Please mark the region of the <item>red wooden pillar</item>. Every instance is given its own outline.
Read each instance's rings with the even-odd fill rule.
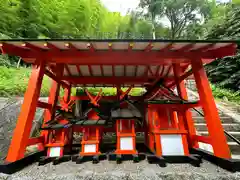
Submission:
[[[183,121],[186,119],[186,112],[184,112],[180,110],[178,113],[179,129],[183,131],[184,130],[186,130],[186,122]],[[184,151],[184,155],[189,155],[189,143],[188,143],[186,134],[182,134],[182,142]],[[188,137],[190,142],[191,140],[191,135],[189,138],[190,132],[190,130],[188,130]]]
[[[148,108],[147,104],[144,108],[144,116],[145,114],[143,127],[144,129],[144,142],[147,147],[149,144],[149,119],[148,114],[151,113],[147,110]]]
[[[170,111],[171,124],[172,128],[174,128],[178,129],[179,128],[179,124],[177,114],[177,112],[173,110]]]
[[[71,86],[70,84],[68,88],[65,87],[64,90],[64,100],[65,102],[69,102],[71,95]]]
[[[69,144],[69,148],[70,150],[72,149],[73,139],[73,128],[71,127],[66,130],[68,132],[66,133],[68,137],[67,140],[68,140],[67,144]],[[64,90],[64,97],[63,97],[65,102],[69,102],[71,97],[71,85],[70,83],[69,87],[65,87]]]
[[[8,154],[6,160],[8,162],[13,162],[18,160],[24,157],[25,150],[27,146],[29,137],[32,125],[32,121],[33,121],[41,88],[42,81],[44,74],[45,66],[45,62],[40,60],[40,64],[38,66],[34,65],[32,69],[32,72],[29,80],[27,89],[24,96],[24,100],[21,109],[16,126],[9,149]]]
[[[154,119],[153,115],[154,117],[154,112],[150,104],[148,107],[148,144],[147,144],[150,150],[153,151],[155,150],[154,145],[154,134],[153,136],[152,130],[154,126],[153,121],[154,121],[153,117]]]
[[[168,123],[167,119],[166,118],[166,109],[161,109],[161,111],[159,108],[155,109],[153,117],[154,119],[153,118],[154,124],[153,128],[154,134],[155,150],[156,155],[158,156],[162,156],[162,151],[160,135],[158,132],[160,129],[161,128],[162,128],[166,127],[165,125],[169,124]],[[163,126],[164,127],[162,127],[162,124]]]
[[[206,73],[204,69],[202,61],[200,58],[195,58],[197,59],[192,59],[192,68],[194,75],[200,99],[200,102],[202,106],[205,118],[207,125],[210,138],[211,138],[213,150],[215,155],[222,158],[231,158],[229,147],[228,147],[226,138],[224,134],[223,128],[219,117],[218,112],[211,89]]]
[[[45,124],[45,123],[53,118],[54,118],[55,113],[56,109],[56,106],[58,101],[58,97],[60,90],[60,84],[58,83],[54,80],[52,80],[52,85],[50,91],[48,100],[48,104],[51,104],[52,108],[48,109],[45,110],[44,117],[43,128]],[[55,75],[58,76],[62,76],[64,68],[63,64],[59,64],[56,66]],[[48,143],[48,134],[49,134],[47,130],[43,130],[41,133],[42,137],[43,135],[45,139],[44,142],[47,143]]]
[[[184,123],[185,123],[187,127],[186,127],[188,131],[188,135],[189,147],[199,148],[197,147],[199,147],[197,142],[193,140],[193,138],[196,134],[196,130],[194,124],[194,123],[191,112],[188,110],[183,112],[183,117]],[[179,81],[179,77],[180,77],[182,73],[181,71],[180,64],[173,64],[173,69],[176,83],[177,87],[177,90],[180,97],[185,100],[188,100],[187,92],[185,86],[184,81]]]

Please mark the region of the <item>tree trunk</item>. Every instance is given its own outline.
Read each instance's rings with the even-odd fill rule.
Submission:
[[[17,68],[19,68],[21,60],[21,59],[20,57],[17,64]]]
[[[155,17],[153,13],[151,14],[152,18],[151,16],[152,20],[152,35],[153,39],[156,39],[155,24]]]
[[[156,36],[155,27],[153,23],[152,28],[152,35],[153,39],[156,39]]]

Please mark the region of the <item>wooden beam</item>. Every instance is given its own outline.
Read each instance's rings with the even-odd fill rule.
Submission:
[[[47,50],[42,48],[27,42],[25,43],[24,43],[26,47],[32,49],[33,50],[40,53],[41,51],[42,51],[46,50],[45,51]],[[39,52],[39,51],[40,51],[40,52]]]
[[[46,75],[55,81],[59,83],[64,87],[69,88],[69,85],[63,81],[61,80],[53,74],[53,73],[46,69],[45,72]]]
[[[138,66],[138,65],[135,66],[134,74],[135,78],[137,76]]]
[[[147,52],[151,51],[152,47],[153,49],[153,45],[154,44],[150,43],[145,47],[144,51]]]
[[[103,65],[101,64],[100,66],[101,76],[105,76],[104,75]]]
[[[152,77],[152,79],[147,77],[148,76],[142,77],[116,77],[118,76],[110,77],[91,77],[93,76],[87,77],[77,77],[67,76],[63,76],[62,79],[72,83],[73,84],[125,84],[123,83],[130,84],[140,84],[148,82],[154,80]]]
[[[73,45],[72,43],[68,43],[68,46],[67,47],[71,50],[78,51],[78,48]]]
[[[42,136],[39,137],[31,138],[28,140],[28,144],[27,145],[29,146],[34,145],[40,143],[44,143],[44,137]]]
[[[25,49],[27,48],[17,46],[12,44],[6,43],[1,43],[2,54],[6,54],[13,55],[21,56],[22,57],[26,55],[26,53],[32,51],[29,49]]]
[[[95,50],[95,49],[92,43],[88,43],[87,45],[90,52],[94,52]]]
[[[74,51],[67,49],[62,51],[51,43],[46,43],[49,50],[41,52],[41,59],[47,60],[47,62],[77,64],[102,64],[109,65],[113,64],[132,65],[157,65],[161,64],[182,63],[190,63],[190,59],[194,59],[196,57],[203,59],[203,62],[209,62],[214,59],[232,55],[236,54],[236,45],[232,44],[228,46],[224,46],[216,49],[210,49],[215,44],[209,44],[201,48],[189,51],[186,53],[179,51],[168,51],[171,46],[171,42],[159,51],[151,51],[147,53],[144,51],[127,51],[123,50],[115,51],[94,51],[90,53],[87,51]],[[33,62],[40,55],[33,50],[26,48],[20,47],[7,43],[2,43],[2,48],[5,54],[20,56],[22,58],[27,62]]]
[[[128,47],[128,51],[132,51],[133,47],[133,43],[129,43]]]
[[[109,51],[112,51],[112,43],[109,43],[108,46]]]
[[[171,64],[168,68],[168,69],[165,75],[163,76],[168,77],[169,74],[172,68],[172,66]]]
[[[154,76],[154,74],[150,66],[147,66],[149,73],[150,71],[151,76]]]
[[[189,44],[188,44],[184,46],[177,50],[178,51],[179,51],[183,52],[188,51],[193,48],[195,44],[193,43]]]
[[[163,48],[159,50],[162,51],[166,51],[172,48],[173,47],[173,43],[169,43]]]
[[[69,76],[72,76],[71,72],[67,64],[64,65],[64,66]]]
[[[80,68],[79,65],[76,65],[77,70],[79,74],[79,76],[82,76],[82,73]]]
[[[163,65],[161,70],[160,77],[162,77],[165,69],[165,66]]]
[[[192,70],[189,71],[179,77],[179,82],[183,81],[185,79],[191,75],[193,74]],[[174,80],[166,86],[169,88],[171,88],[176,84]]]
[[[215,46],[215,43],[210,43],[212,44],[208,44],[194,50],[195,51],[206,51],[211,48]]]
[[[157,66],[156,73],[155,71],[155,76],[158,77],[159,76],[160,66],[161,65]]]
[[[46,109],[51,109],[52,107],[52,105],[48,103],[40,101],[38,101],[37,104],[38,107]]]
[[[195,57],[202,57],[203,61],[208,61],[219,57],[219,52],[217,51],[213,53],[212,51],[208,51],[204,53],[198,52],[194,52],[190,51],[186,54],[181,52],[173,51],[152,51],[148,53],[141,51],[132,51],[128,52],[116,51],[97,51],[90,53],[87,51],[73,51],[65,50],[67,51],[62,51],[58,50],[53,50],[41,52],[41,57],[49,62],[60,63],[76,64],[89,65],[97,65],[101,64],[108,65],[150,65],[148,64],[155,65],[163,64],[182,63],[190,63],[190,59],[192,59]],[[2,47],[6,54],[20,56],[25,59],[29,59],[33,58],[34,59],[39,56],[39,54],[27,49],[25,50],[21,48],[10,49]],[[221,57],[223,56],[232,55],[236,53],[234,48],[230,48],[226,51],[221,52]]]
[[[47,42],[46,44],[49,49],[56,51],[60,51],[60,49],[56,46],[51,43]]]
[[[204,143],[209,144],[211,144],[211,140],[209,136],[206,136],[194,135],[193,138],[195,141]]]
[[[116,66],[112,65],[111,68],[112,66],[112,76],[115,77],[115,68],[114,67]]]

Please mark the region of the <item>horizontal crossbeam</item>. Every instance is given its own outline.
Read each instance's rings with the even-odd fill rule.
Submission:
[[[211,140],[209,136],[204,136],[194,135],[193,139],[198,142],[206,143],[207,144],[211,144]]]
[[[31,138],[28,140],[28,146],[34,145],[39,143],[43,143],[44,141],[44,137],[42,136],[39,137]]]
[[[52,107],[52,105],[48,103],[40,101],[38,101],[37,104],[38,107],[46,109],[51,109]]]
[[[188,109],[198,107],[200,106],[200,102],[196,102],[198,103],[190,103],[184,104],[176,103],[172,103],[166,104],[168,103],[164,104],[151,104],[151,107],[155,108],[164,107],[162,108],[166,107],[164,108],[170,108],[174,110],[179,110],[179,108]]]
[[[127,51],[129,52],[121,51],[96,51],[89,53],[89,51],[76,51],[71,49],[63,51],[55,51],[51,50],[47,51],[37,52],[30,49],[25,49],[17,47],[9,44],[5,44],[1,47],[6,54],[19,56],[26,60],[31,58],[35,59],[41,55],[41,59],[46,59],[50,62],[64,63],[73,64],[85,64],[89,65],[96,64],[126,64],[148,65],[150,64],[155,65],[160,64],[183,63],[190,63],[190,59],[194,59],[195,57],[199,57],[204,60],[205,63],[214,60],[212,59],[220,58],[226,56],[235,54],[235,48],[233,45],[231,46],[220,48],[217,50],[213,50],[204,52],[204,53],[196,51],[190,51],[186,53],[181,52],[177,51],[152,51],[147,53],[144,51]]]
[[[72,84],[117,84],[140,84],[147,83],[151,82],[157,78],[158,77],[79,77],[63,76],[62,79],[63,80],[70,82]],[[173,77],[169,77],[169,79],[173,79]]]

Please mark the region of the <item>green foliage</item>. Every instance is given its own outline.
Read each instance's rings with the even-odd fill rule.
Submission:
[[[208,75],[212,83],[216,83],[220,85],[222,87],[230,89],[236,91],[240,91],[240,56],[239,52],[236,56],[230,57],[226,57],[222,59],[219,59],[206,66]],[[238,41],[240,34],[240,8],[236,6],[229,5],[226,7],[228,10],[225,16],[221,16],[224,18],[219,23],[214,25],[208,33],[207,36],[208,39],[237,39]]]
[[[116,88],[112,88],[104,87],[106,88],[100,87],[102,88],[98,87],[95,87],[97,88],[87,88],[87,89],[91,94],[96,95],[99,93],[100,89],[102,89],[102,92],[104,96],[115,96],[117,91]],[[132,89],[129,94],[132,96],[139,96],[143,94],[144,90],[143,88],[132,88]],[[77,95],[81,95],[84,94],[84,89],[82,88],[77,88]],[[125,91],[128,89],[126,88],[122,88],[123,91]]]
[[[220,99],[226,99],[231,102],[236,102],[234,103],[240,104],[240,91],[235,91],[237,92],[227,89],[220,87],[222,86],[211,85],[212,91],[215,98]]]
[[[9,60],[8,56],[4,55],[0,55],[0,66],[5,66],[10,67],[11,65],[10,58]]]
[[[219,23],[214,24],[207,34],[207,38],[210,39],[237,39],[238,41],[240,34],[240,8],[237,6],[231,6],[229,7],[228,8],[229,11],[228,11],[224,17],[223,15],[220,22],[219,20]]]
[[[0,75],[1,79],[0,84],[0,96],[2,97],[19,96],[23,96],[25,92],[28,82],[30,76],[31,70],[30,68],[18,68],[20,69],[13,68],[9,68],[4,66],[0,66]],[[227,98],[229,101],[234,102],[240,104],[240,91],[235,92],[231,90],[226,89],[221,86],[212,85],[212,89],[214,97],[220,99]],[[48,77],[44,77],[41,90],[41,96],[46,98],[49,94],[50,86],[51,86],[51,82]],[[111,96],[116,95],[116,88],[102,88],[104,97],[105,96]],[[130,93],[130,95],[135,96],[139,96],[141,95],[146,91],[142,88],[133,88]],[[71,93],[73,94],[71,95],[80,95],[84,93],[83,89],[81,88],[73,88]],[[94,95],[97,95],[100,90],[100,88],[87,88],[90,93]],[[60,96],[64,95],[62,87],[60,91]],[[123,92],[127,90],[127,88],[122,88]]]
[[[18,0],[14,0],[8,1],[4,0],[0,0],[0,9],[1,13],[0,32],[10,37],[27,38],[129,38],[128,34],[123,35],[120,33],[130,33],[140,37],[142,33],[148,37],[151,30],[151,24],[144,20],[139,18],[133,12],[125,16],[121,16],[119,12],[110,12],[102,5],[100,0],[43,0],[39,1],[25,0],[24,1]]]
[[[6,97],[13,96],[23,96],[27,87],[30,74],[30,69],[28,68],[20,68],[18,69],[14,68],[10,68],[2,66],[0,66],[0,75],[1,79],[0,84],[0,96]],[[46,77],[44,77],[43,81],[43,85],[41,91],[41,96],[48,96],[50,84],[49,79]]]
[[[170,26],[170,32],[169,34],[171,39],[177,39],[181,38],[186,37],[189,39],[188,34],[190,32],[192,37],[190,39],[195,38],[195,39],[200,37],[194,36],[193,37],[193,33],[198,33],[200,36],[202,33],[200,30],[200,22],[202,17],[207,17],[208,15],[209,10],[210,6],[210,1],[206,0],[163,0],[165,1],[159,0],[141,0],[140,3],[140,7],[143,8],[144,15],[151,18],[151,21],[153,25],[153,30],[155,30],[157,19],[164,17],[168,19]]]
[[[19,96],[23,96],[25,92],[28,82],[30,76],[31,70],[30,68],[18,68],[20,69],[14,68],[9,68],[5,66],[0,66],[0,75],[1,79],[0,84],[0,96],[2,97]],[[51,83],[50,79],[48,77],[44,76],[44,77],[41,90],[41,96],[46,98],[49,94]],[[105,96],[111,96],[116,95],[116,88],[102,88],[104,97]],[[130,93],[133,96],[137,96],[142,94],[144,89],[140,88],[133,88]],[[93,95],[97,95],[100,90],[100,88],[87,88],[89,92],[93,94]],[[83,89],[82,88],[78,88],[78,90],[75,89],[77,88],[73,88],[71,93],[73,94],[71,95],[75,95],[77,91],[78,95],[83,93]],[[62,96],[64,95],[63,90],[61,87],[60,94]],[[123,90],[128,90],[125,88],[123,88]]]
[[[0,0],[0,7],[1,17],[0,26],[1,28],[0,33],[5,35],[8,36],[15,37],[16,35],[16,29],[19,25],[20,17],[19,19],[18,13],[19,5],[19,1],[17,0],[8,1],[4,0]]]
[[[233,4],[217,4],[215,0],[140,0],[139,9],[136,10],[124,16],[117,12],[109,12],[102,4],[100,0],[43,0],[39,1],[29,0],[0,0],[0,10],[1,14],[0,29],[0,39],[21,38],[100,38],[117,38],[121,39],[132,38],[168,38],[177,39],[181,38],[190,39],[203,39],[204,37],[208,39],[238,39],[240,36],[240,15],[239,0],[233,1]],[[0,62],[1,70],[0,75],[1,79],[0,84],[0,95],[22,95],[27,85],[27,78],[30,72],[28,68],[13,69],[8,67],[16,67],[19,57],[10,57],[0,55]],[[233,58],[229,57],[214,62],[207,67],[209,77],[213,83],[217,83],[222,87],[238,91],[240,86],[240,74],[239,55]],[[48,79],[44,79],[42,95],[47,96],[50,83]],[[116,93],[111,89],[104,89],[105,95],[110,95]],[[169,21],[170,27],[163,25],[163,18]],[[138,94],[141,90],[133,90],[132,93]],[[98,89],[90,89],[93,93],[98,92]]]

